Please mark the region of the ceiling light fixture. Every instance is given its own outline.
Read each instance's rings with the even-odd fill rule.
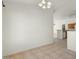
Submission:
[[[51,2],[46,0],[42,0],[38,5],[40,7],[44,9],[49,8],[51,8],[51,4],[53,4]]]

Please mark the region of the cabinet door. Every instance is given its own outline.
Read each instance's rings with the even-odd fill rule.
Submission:
[[[68,31],[67,34],[67,48],[73,51],[76,51],[76,32],[74,31]]]

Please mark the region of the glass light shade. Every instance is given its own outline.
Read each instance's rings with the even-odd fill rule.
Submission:
[[[44,5],[41,3],[37,4],[41,7]]]
[[[42,0],[42,3],[45,4],[46,3],[45,0]]]
[[[47,2],[48,5],[51,5],[51,2]]]
[[[51,8],[51,5],[47,5],[47,8]]]
[[[45,6],[41,7],[44,9],[47,7]]]

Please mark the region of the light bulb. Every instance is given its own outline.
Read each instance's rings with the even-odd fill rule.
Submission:
[[[44,9],[47,7],[45,6],[41,7]]]
[[[47,2],[48,5],[51,5],[51,2]]]
[[[42,0],[42,3],[45,4],[46,3],[45,0]]]
[[[41,7],[42,7],[42,3],[37,4]]]
[[[51,6],[49,5],[47,5],[47,8],[51,8]]]

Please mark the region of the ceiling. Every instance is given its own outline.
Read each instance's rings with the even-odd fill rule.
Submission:
[[[54,13],[55,18],[60,19],[58,18],[62,19],[60,18],[64,18],[74,15],[76,15],[76,0],[55,0],[56,2],[55,1],[56,10],[55,15]],[[57,3],[58,3],[58,4],[57,5]]]
[[[76,0],[48,0],[51,1],[53,6],[55,7],[51,9],[55,9],[54,16],[56,18],[61,18],[69,16],[76,13]],[[27,4],[37,4],[42,0],[2,0],[5,2],[3,3],[9,2],[14,3]]]

